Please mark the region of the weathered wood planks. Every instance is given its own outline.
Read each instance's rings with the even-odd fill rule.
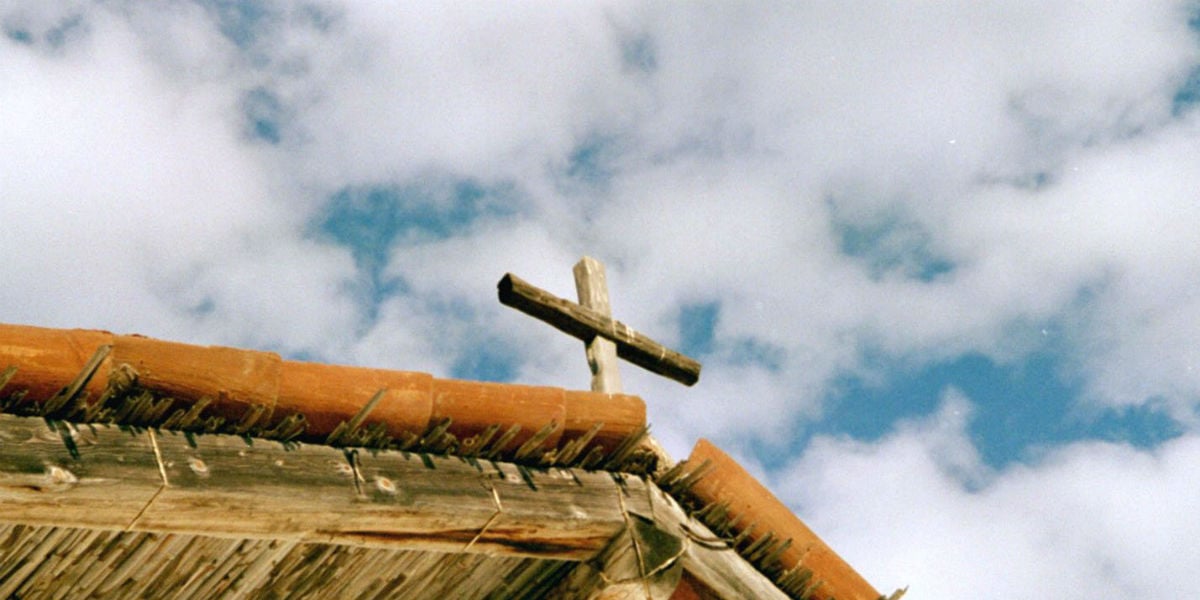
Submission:
[[[203,540],[238,540],[242,553],[236,562],[222,564],[238,574],[237,585],[262,586],[273,575],[290,586],[318,586],[319,580],[292,581],[288,565],[277,564],[317,553],[351,561],[357,549],[439,553],[463,558],[437,567],[466,576],[484,556],[577,563],[571,584],[538,579],[538,586],[588,595],[588,582],[634,579],[636,590],[645,589],[638,577],[651,576],[654,589],[671,589],[682,573],[721,598],[786,598],[769,580],[731,550],[694,541],[713,537],[711,531],[687,516],[673,499],[642,477],[570,469],[525,469],[513,464],[391,452],[358,452],[351,464],[342,450],[312,445],[285,452],[279,444],[259,440],[250,447],[240,438],[222,435],[199,436],[192,448],[181,435],[132,433],[113,427],[81,428],[75,438],[82,459],[72,459],[56,433],[40,419],[0,415],[0,522],[62,533],[64,544],[87,531],[109,531],[140,535],[127,543],[160,545],[179,535],[180,542],[205,548]],[[59,546],[58,537],[22,552],[47,552],[59,558],[80,550]],[[103,587],[120,584],[104,566],[106,553],[94,548],[100,570],[71,566],[106,578]],[[129,568],[151,573],[157,559],[147,555],[145,564],[130,562]],[[627,528],[636,527],[640,548],[635,549]],[[305,568],[303,577],[334,577]],[[392,564],[380,562],[379,573],[395,571]],[[127,537],[112,537],[102,545],[120,544]],[[642,552],[647,571],[634,558]],[[520,587],[503,596],[515,598]],[[348,561],[345,568],[361,569]]]
[[[512,464],[390,452],[357,454],[357,475],[340,449],[307,445],[289,452],[265,440],[248,447],[241,438],[219,435],[199,436],[193,449],[182,436],[160,434],[156,436],[167,481],[164,486],[148,431],[133,435],[114,427],[81,428],[76,439],[82,459],[72,461],[59,438],[41,420],[0,415],[0,522],[312,542],[456,552],[477,552],[581,561],[598,553],[625,524],[615,496],[620,488],[610,473],[522,468]],[[620,485],[636,491],[647,484],[632,477]]]

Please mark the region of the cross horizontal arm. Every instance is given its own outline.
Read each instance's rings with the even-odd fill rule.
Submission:
[[[698,381],[701,368],[700,363],[649,338],[620,322],[605,316],[596,311],[558,297],[527,282],[508,272],[498,283],[499,299],[501,303],[533,316],[578,339],[587,342],[599,335],[616,343],[618,356],[650,371],[690,386]]]

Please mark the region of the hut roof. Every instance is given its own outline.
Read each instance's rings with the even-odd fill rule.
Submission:
[[[665,470],[646,447],[645,407],[640,398],[552,388],[439,379],[426,374],[288,361],[273,353],[182,344],[105,332],[0,325],[0,467],[0,597],[290,597],[425,598],[827,598],[875,600],[881,596],[736,463],[703,440],[689,459]]]

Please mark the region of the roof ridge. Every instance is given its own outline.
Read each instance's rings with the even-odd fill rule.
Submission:
[[[41,416],[50,421],[109,423],[130,427],[174,429],[188,434],[223,433],[282,441],[416,451],[499,459],[545,466],[580,466],[643,473],[654,467],[636,446],[646,435],[645,403],[637,396],[568,390],[562,388],[436,378],[427,373],[284,360],[278,353],[165,341],[138,335],[120,335],[101,330],[59,329],[0,324],[0,368],[7,367],[0,391],[0,412]]]

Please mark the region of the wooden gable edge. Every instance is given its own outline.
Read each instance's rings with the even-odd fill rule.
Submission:
[[[671,497],[643,477],[570,469],[532,469],[508,463],[392,452],[359,452],[349,460],[342,450],[311,444],[289,452],[270,442],[248,445],[240,438],[220,434],[196,438],[194,447],[181,435],[145,431],[132,434],[114,426],[82,427],[73,433],[82,458],[72,459],[56,433],[40,419],[0,415],[0,522],[72,528],[184,534],[241,539],[270,539],[288,543],[316,543],[468,554],[503,555],[578,562],[574,577],[596,582],[585,591],[589,595],[609,582],[643,577],[639,569],[603,560],[606,551],[628,546],[630,523],[646,523],[678,540],[680,552],[670,558],[675,583],[682,572],[719,598],[787,598],[771,581],[731,551],[693,542],[713,535],[703,525],[690,518]]]

